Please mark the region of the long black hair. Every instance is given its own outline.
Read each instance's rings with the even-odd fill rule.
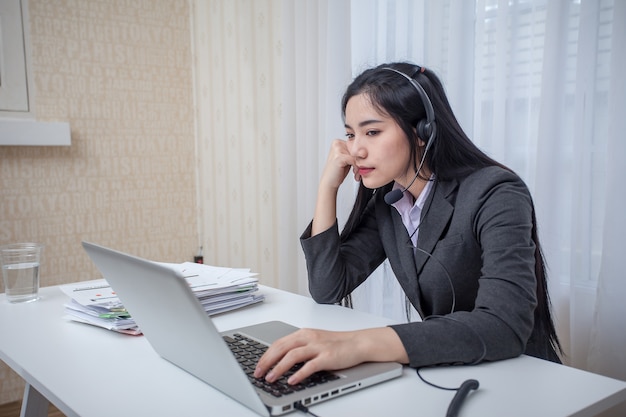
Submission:
[[[384,68],[390,68],[403,73],[421,85],[432,104],[436,126],[436,136],[425,157],[425,163],[431,172],[436,174],[437,181],[446,181],[463,177],[484,167],[497,166],[512,172],[512,170],[491,158],[478,148],[464,132],[455,116],[449,103],[442,83],[433,71],[407,62],[397,62],[377,66],[366,70],[356,77],[348,87],[342,99],[342,114],[344,119],[347,104],[351,97],[361,94],[366,94],[374,107],[381,113],[394,119],[406,135],[410,145],[411,157],[409,162],[417,172],[419,158],[423,156],[424,146],[420,146],[420,141],[426,142],[429,138],[419,138],[415,128],[419,121],[427,118],[427,112],[421,97],[413,86],[403,77]],[[535,324],[540,336],[548,337],[554,350],[563,353],[552,318],[547,285],[546,265],[538,237],[534,205],[532,211],[532,239],[535,244],[535,274],[537,282],[537,296],[538,304],[535,310]],[[359,223],[362,214],[375,193],[389,191],[394,181],[378,189],[369,189],[360,183],[355,203],[351,213],[341,234],[341,239],[345,240]]]

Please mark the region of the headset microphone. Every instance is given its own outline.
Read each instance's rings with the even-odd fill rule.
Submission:
[[[403,189],[395,189],[385,194],[384,199],[385,202],[389,205],[391,205],[395,203],[401,199],[404,193],[414,182],[417,178],[419,174],[419,169],[413,179],[408,186]]]
[[[418,137],[423,139],[428,138],[427,143],[418,168],[414,177],[407,187],[400,189],[396,189],[389,192],[384,196],[384,200],[388,205],[392,205],[401,199],[403,195],[412,185],[418,177],[424,163],[427,152],[434,141],[436,133],[436,126],[433,106],[428,96],[422,86],[415,80],[404,73],[393,68],[385,67],[384,70],[392,71],[404,77],[413,85],[421,99],[425,109],[426,115],[426,120],[421,120],[417,123],[416,128]],[[418,72],[424,72],[424,67],[418,67]]]
[[[384,201],[389,205],[391,205],[395,203],[401,199],[403,194],[403,190],[397,189],[396,189],[387,193],[384,197]]]

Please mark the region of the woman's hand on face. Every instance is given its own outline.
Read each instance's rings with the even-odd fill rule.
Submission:
[[[339,139],[335,139],[330,148],[325,167],[322,174],[318,188],[317,199],[315,211],[311,229],[311,237],[329,229],[335,223],[337,216],[337,200],[338,190],[348,174],[352,166],[355,166],[355,159],[350,153],[348,149],[347,142]]]
[[[309,329],[301,329],[274,342],[258,363],[254,376],[260,378],[264,376],[268,382],[273,382],[279,378],[296,364],[304,363],[302,367],[289,378],[288,384],[297,384],[314,373],[323,370],[336,370],[348,368],[367,361],[394,361],[404,363],[408,361],[406,352],[394,330],[390,328],[379,328],[356,331],[340,332]]]
[[[347,147],[347,143],[345,140],[335,139],[332,143],[322,176],[321,183],[336,189],[341,185],[352,167],[355,171],[355,180],[359,182],[360,178],[356,170],[355,159],[349,152]]]

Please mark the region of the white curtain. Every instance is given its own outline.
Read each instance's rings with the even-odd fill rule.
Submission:
[[[626,205],[624,162],[626,158],[626,143],[624,136],[626,128],[626,79],[623,72],[626,62],[626,1],[616,0],[614,4],[611,37],[611,56],[609,69],[609,89],[607,114],[606,175],[604,202],[601,206],[604,216],[604,223],[602,227],[602,248],[598,279],[597,291],[588,361],[588,368],[596,372],[620,379],[626,379],[626,327],[623,319],[626,315],[626,304],[623,299],[626,294],[626,269],[624,265],[625,252],[623,242],[626,231],[626,220],[623,209]]]
[[[623,321],[624,305],[614,295],[625,295],[623,273],[618,271],[614,260],[623,245],[617,236],[625,230],[623,220],[614,213],[626,203],[623,183],[626,177],[620,167],[626,157],[620,133],[624,131],[624,86],[622,68],[626,64],[623,44],[624,2],[608,0],[592,1],[476,1],[476,52],[474,87],[474,123],[472,131],[475,141],[496,158],[513,168],[526,180],[535,198],[540,234],[549,269],[550,289],[557,322],[557,329],[566,350],[565,363],[626,380],[626,326]]]
[[[281,0],[232,1],[228,0],[190,0],[192,21],[193,65],[195,88],[198,187],[198,224],[199,246],[203,247],[204,261],[209,264],[233,267],[245,267],[259,273],[263,283],[274,286],[278,285],[277,277],[283,275],[278,270],[278,238],[276,230],[283,224],[276,210],[277,171],[280,141],[277,134],[280,130],[280,94],[282,90],[281,51]]]
[[[351,80],[350,63],[350,38],[347,33],[350,5],[348,0],[332,0],[298,1],[284,0],[282,4],[283,38],[283,65],[280,160],[278,209],[279,213],[279,255],[280,271],[279,284],[281,288],[304,294],[308,293],[308,288],[303,256],[298,239],[312,218],[314,209],[318,183],[332,140],[345,136],[341,114],[340,102],[342,91]],[[350,187],[342,186],[339,197],[340,203],[351,200]],[[339,221],[345,221],[346,214],[342,214]]]
[[[311,219],[319,174],[331,139],[342,134],[338,117],[339,95],[347,84],[346,65],[352,69],[352,76],[369,66],[395,60],[410,60],[434,69],[444,82],[453,107],[463,127],[481,148],[516,171],[529,185],[537,207],[540,234],[548,264],[551,293],[559,334],[566,350],[565,363],[626,380],[626,304],[621,299],[626,296],[624,272],[619,261],[625,256],[621,241],[626,231],[621,209],[625,204],[623,161],[626,157],[624,141],[626,98],[624,79],[626,2],[607,0],[516,0],[478,0],[471,2],[460,0],[354,0],[350,9],[345,2],[285,2],[287,8],[308,7],[310,23],[298,20],[299,11],[293,12],[294,55],[303,54],[306,61],[292,63],[290,99],[283,102],[296,118],[286,135],[296,134],[298,140],[286,147],[283,160],[291,175],[283,180],[297,183],[297,202],[284,202],[286,208],[295,207],[299,229]],[[356,308],[404,320],[403,301],[388,267],[385,263],[355,294]],[[347,55],[336,57],[343,65],[326,64],[339,42]],[[348,215],[354,190],[348,190],[340,207]],[[314,34],[315,28],[333,39],[326,47]],[[304,291],[302,259],[298,252],[299,290]],[[338,13],[342,18],[339,32],[330,19]],[[292,123],[286,112],[284,124]],[[335,82],[323,79],[335,75]],[[303,76],[305,85],[296,80]]]

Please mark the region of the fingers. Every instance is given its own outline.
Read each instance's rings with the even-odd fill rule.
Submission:
[[[327,183],[330,187],[338,188],[341,184],[349,172],[351,167],[355,167],[355,159],[348,151],[345,140],[335,139],[332,143],[322,178],[322,183]]]
[[[355,165],[353,165],[353,169],[354,177],[355,181],[358,182],[361,180],[361,177],[359,173],[358,167]]]
[[[314,337],[314,332],[303,329],[292,334],[275,341],[258,362],[254,375],[257,378],[265,377],[268,382],[274,382],[291,369],[297,364],[303,364],[288,380],[288,384],[297,384],[315,372],[321,370],[317,364],[316,357],[318,353],[314,346],[309,344],[312,337]]]
[[[275,380],[277,376],[281,375],[292,366],[296,363],[295,362],[289,366],[285,363],[280,363],[287,353],[298,346],[295,340],[296,333],[287,336],[277,340],[271,346],[258,362],[255,370],[254,377],[259,378],[265,375],[267,380]]]
[[[300,364],[299,368],[293,375],[289,376],[288,383],[292,385],[297,384],[312,374],[317,371],[315,364],[315,359],[307,351],[307,347],[300,347],[289,351],[267,374],[265,379],[269,382],[273,382],[280,378],[293,368],[295,365]]]
[[[342,167],[346,167],[355,166],[355,159],[353,155],[349,151],[346,142],[338,139],[333,141],[333,145],[331,151],[331,157]]]
[[[315,360],[310,360],[305,362],[299,370],[289,377],[288,383],[292,385],[296,385],[315,373],[322,370],[315,365],[319,362]],[[295,363],[300,363],[299,361]]]

